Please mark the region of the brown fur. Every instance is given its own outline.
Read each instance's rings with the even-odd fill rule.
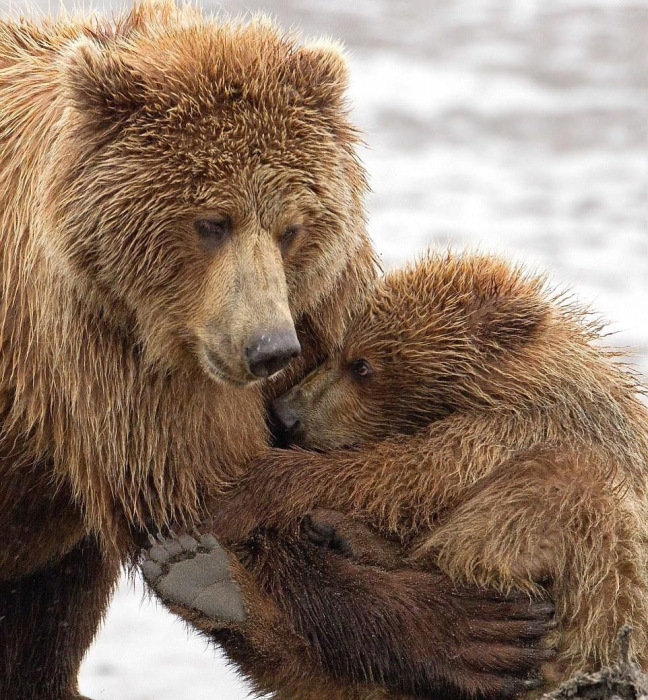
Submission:
[[[252,540],[233,547],[238,558],[230,555],[230,573],[238,584],[249,607],[246,619],[236,622],[216,616],[213,610],[240,606],[238,594],[229,586],[215,588],[207,583],[222,564],[223,549],[216,547],[214,556],[191,549],[182,552],[182,545],[173,537],[152,548],[145,569],[149,582],[170,610],[219,643],[259,692],[283,700],[315,700],[324,697],[336,700],[375,700],[379,698],[509,698],[539,684],[536,674],[538,664],[554,655],[540,642],[551,623],[552,605],[542,601],[530,604],[527,593],[504,597],[497,591],[458,586],[439,570],[425,571],[402,568],[402,556],[393,571],[352,561],[306,541],[261,531]],[[172,561],[157,559],[166,548],[174,553]],[[188,585],[187,576],[196,576]]]
[[[354,155],[356,137],[345,111],[346,67],[338,49],[329,44],[301,44],[261,18],[242,25],[203,17],[196,8],[142,3],[112,22],[74,18],[0,22],[0,207],[2,291],[0,302],[0,533],[0,695],[4,699],[65,699],[76,695],[76,669],[103,613],[120,566],[133,550],[136,535],[174,523],[191,524],[267,443],[261,387],[250,380],[242,350],[252,331],[296,321],[311,355],[322,354],[338,336],[365,283],[374,276],[374,260],[363,223],[364,174]],[[193,227],[195,216],[230,216],[232,237],[213,251],[201,246]],[[300,231],[289,247],[282,246],[282,233],[293,225]],[[65,576],[64,596],[56,591]]]
[[[216,527],[238,539],[261,522],[268,526],[289,522],[317,506],[347,513],[401,542],[410,551],[409,562],[424,567],[434,562],[455,579],[505,588],[517,586],[534,591],[546,580],[556,603],[560,629],[559,660],[546,669],[550,681],[610,660],[616,632],[625,621],[635,624],[634,652],[641,663],[648,661],[648,503],[645,484],[648,465],[648,418],[635,377],[598,343],[601,331],[569,300],[550,294],[542,280],[486,256],[433,256],[412,267],[393,272],[378,282],[364,312],[353,322],[340,350],[279,402],[293,410],[301,422],[295,436],[300,444],[333,451],[324,455],[302,450],[278,451],[254,466],[228,507],[219,512]],[[361,357],[369,362],[373,372],[364,378],[353,374]],[[248,503],[257,503],[260,493],[265,495],[263,510],[250,519]],[[339,449],[364,440],[366,448]]]
[[[277,667],[273,650],[275,635],[260,635],[247,624],[214,637],[262,692],[272,691],[272,697],[300,699],[373,700],[379,698],[510,698],[537,684],[536,675],[540,663],[554,655],[541,643],[552,608],[542,603],[530,604],[527,594],[504,598],[495,591],[458,586],[437,569],[423,571],[399,566],[392,571],[340,557],[307,542],[286,538],[276,533],[260,532],[249,542],[235,548],[249,575],[267,596],[268,606],[274,604],[276,621],[271,629],[277,631],[285,649],[291,649]],[[309,642],[302,654],[293,654],[295,633]],[[246,654],[239,654],[235,644],[242,642]],[[266,674],[262,665],[251,661],[266,659]]]

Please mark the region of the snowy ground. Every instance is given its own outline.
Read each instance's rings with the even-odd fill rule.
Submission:
[[[397,262],[435,245],[469,245],[500,252],[550,270],[557,283],[570,285],[610,321],[616,343],[634,348],[635,361],[648,373],[648,94],[648,7],[644,0],[253,0],[217,5],[230,13],[261,9],[278,17],[284,25],[302,27],[307,34],[330,34],[343,40],[349,49],[353,72],[352,97],[355,116],[365,129],[369,148],[363,152],[374,192],[370,202],[370,231],[386,265]],[[124,584],[116,597],[106,623],[84,665],[81,685],[90,697],[114,700],[231,700],[246,697],[245,687],[204,642],[188,636],[177,621]]]

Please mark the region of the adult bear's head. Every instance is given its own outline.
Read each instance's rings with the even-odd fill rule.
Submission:
[[[244,23],[224,23],[202,17],[194,8],[143,4],[109,28],[99,27],[63,47],[59,63],[61,112],[60,134],[45,176],[44,214],[47,218],[45,245],[59,268],[90,298],[101,300],[118,319],[129,318],[148,357],[170,367],[197,361],[214,378],[243,385],[280,370],[300,350],[294,324],[301,316],[319,318],[323,327],[334,322],[331,297],[340,298],[373,266],[363,223],[364,174],[355,156],[356,134],[347,120],[344,97],[347,81],[346,66],[338,47],[325,43],[300,45],[263,18]]]

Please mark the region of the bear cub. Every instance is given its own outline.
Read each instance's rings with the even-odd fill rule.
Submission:
[[[373,284],[337,350],[273,405],[277,418],[296,448],[274,451],[254,463],[214,520],[213,529],[223,541],[243,541],[260,527],[290,530],[298,522],[309,539],[382,570],[442,568],[455,582],[549,594],[555,602],[557,656],[543,665],[546,686],[611,659],[618,629],[626,622],[634,623],[633,652],[640,664],[648,660],[648,635],[643,621],[648,617],[648,502],[645,477],[648,466],[648,411],[639,398],[642,389],[633,374],[619,362],[616,353],[601,346],[601,328],[568,297],[551,292],[545,280],[488,255],[450,254],[428,256],[416,264],[390,272]]]
[[[336,354],[274,403],[274,412],[293,443],[305,448],[327,451],[375,443],[383,458],[374,472],[349,475],[354,463],[328,475],[331,494],[301,505],[323,505],[345,511],[315,510],[303,521],[309,538],[360,560],[388,567],[398,566],[398,552],[415,565],[436,564],[456,579],[505,589],[515,586],[537,592],[544,586],[556,602],[559,657],[545,667],[546,680],[555,682],[574,672],[609,660],[618,628],[626,621],[636,624],[635,653],[645,662],[647,649],[645,624],[648,602],[648,573],[645,550],[647,532],[645,475],[648,464],[648,412],[638,399],[640,388],[611,352],[597,344],[601,330],[567,299],[550,293],[544,280],[486,255],[434,255],[379,279]],[[362,520],[398,542],[381,544],[363,527]],[[301,481],[318,491],[308,474],[300,472]]]

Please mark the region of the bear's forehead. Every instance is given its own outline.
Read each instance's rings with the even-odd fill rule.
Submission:
[[[323,124],[316,119],[295,111],[241,104],[215,96],[211,102],[197,103],[190,94],[160,109],[144,109],[133,131],[157,141],[167,140],[175,151],[185,151],[212,156],[219,153],[222,157],[254,157],[269,153],[281,155],[287,161],[296,161],[336,148],[332,137]]]
[[[309,96],[304,94],[304,81],[308,79],[295,58],[296,46],[293,41],[278,34],[274,28],[265,27],[262,31],[258,25],[224,25],[208,22],[193,27],[137,36],[123,43],[117,42],[107,47],[132,74],[129,85],[123,86],[126,91],[132,90],[136,99],[143,92],[149,98],[151,109],[174,110],[178,116],[188,115],[195,118],[219,111],[224,118],[240,112],[248,116],[256,111],[265,114],[273,124],[292,115],[309,113],[309,119],[318,118],[316,110],[308,110]]]
[[[264,187],[271,191],[277,187],[293,185],[310,187],[325,184],[339,172],[341,160],[339,147],[330,134],[322,125],[301,115],[234,104],[222,104],[214,108],[204,106],[200,113],[189,99],[186,104],[181,102],[159,113],[143,111],[133,122],[121,141],[121,149],[143,167],[168,167],[179,177],[184,175],[205,180],[235,183],[240,180],[254,180],[259,188]]]
[[[192,190],[192,200],[200,199],[201,190],[210,198],[214,187],[218,188],[221,195],[231,199],[233,195],[244,190],[254,194],[256,199],[269,203],[275,198],[289,192],[295,196],[303,192],[314,192],[326,187],[327,179],[325,169],[322,163],[310,165],[308,160],[295,158],[291,150],[264,144],[252,148],[249,143],[225,143],[221,140],[188,142],[178,145],[173,138],[161,135],[159,139],[151,138],[144,148],[136,140],[127,151],[129,169],[136,173],[143,171],[149,172],[152,180],[160,177],[166,182],[170,178],[182,189],[188,187]]]

